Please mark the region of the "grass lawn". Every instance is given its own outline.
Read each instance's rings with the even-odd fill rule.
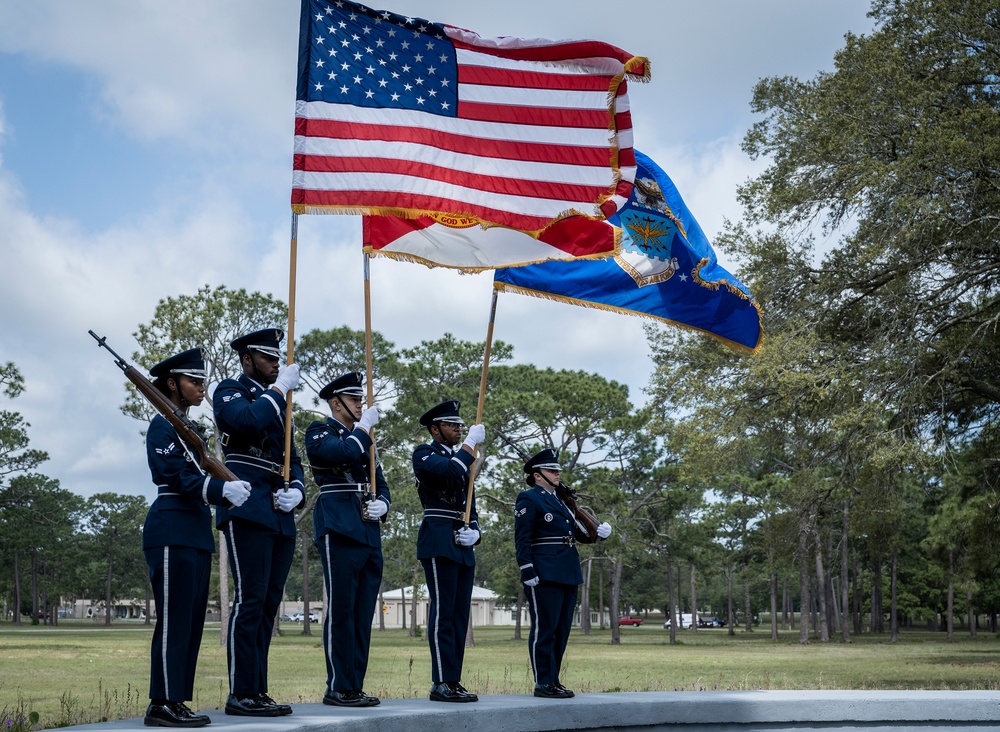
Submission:
[[[883,689],[1000,690],[1000,638],[981,631],[977,639],[961,634],[949,645],[941,632],[904,631],[898,644],[889,644],[886,636],[863,635],[848,646],[836,641],[799,645],[797,631],[784,632],[778,642],[771,641],[766,628],[729,637],[723,628],[678,632],[678,644],[669,646],[668,633],[656,624],[621,628],[622,645],[610,646],[610,630],[596,630],[586,636],[574,629],[563,665],[562,682],[579,692],[777,689]],[[41,728],[141,716],[147,703],[150,626],[120,620],[111,630],[90,622],[66,623],[56,629],[0,623],[0,720],[37,711]],[[467,650],[463,685],[480,694],[525,694],[532,688],[524,627],[522,640],[513,640],[513,627],[476,627],[476,646]],[[430,685],[429,654],[425,639],[413,639],[404,631],[374,631],[365,691],[386,698],[425,697]],[[270,694],[286,703],[319,702],[323,693],[325,670],[319,625],[312,636],[302,635],[300,626],[286,627],[283,636],[273,640],[270,657]],[[227,691],[225,650],[218,645],[219,625],[208,625],[202,644],[193,709],[217,709],[223,707]]]

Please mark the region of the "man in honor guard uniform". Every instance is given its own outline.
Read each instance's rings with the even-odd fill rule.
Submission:
[[[480,542],[480,534],[474,500],[472,504],[468,527],[464,523],[470,471],[476,457],[476,447],[485,439],[485,428],[480,424],[472,426],[466,439],[462,442],[463,421],[459,415],[460,402],[451,399],[431,408],[420,419],[420,424],[429,430],[433,442],[418,446],[414,452],[412,462],[423,513],[417,541],[417,556],[423,566],[430,599],[427,627],[432,666],[432,685],[429,697],[434,702],[475,702],[479,698],[460,684],[470,614],[475,562],[474,546]]]
[[[209,716],[192,712],[184,702],[193,698],[194,677],[207,608],[214,541],[210,504],[241,506],[250,495],[250,484],[242,481],[225,481],[209,476],[201,467],[196,447],[183,442],[174,426],[160,413],[152,419],[146,435],[147,458],[157,495],[149,510],[142,529],[142,543],[155,602],[156,622],[151,645],[150,701],[144,720],[145,726],[200,727],[210,724]],[[191,406],[199,406],[205,398],[206,369],[202,350],[194,347],[156,364],[150,371],[154,385],[176,408],[187,412]]]
[[[318,396],[329,404],[332,416],[329,420],[313,422],[306,430],[305,450],[321,494],[314,510],[314,540],[323,564],[327,597],[323,631],[323,639],[327,670],[327,684],[322,703],[334,706],[365,707],[378,705],[381,700],[364,692],[363,685],[367,669],[372,625],[383,569],[380,521],[384,521],[391,502],[389,490],[379,464],[374,472],[375,495],[371,491],[371,430],[380,418],[377,407],[362,408],[363,381],[361,372],[349,372],[323,387]]]
[[[534,696],[546,698],[571,698],[575,693],[563,686],[559,679],[561,663],[571,629],[576,604],[578,587],[583,580],[576,543],[592,543],[590,537],[579,528],[575,515],[559,497],[557,490],[560,486],[560,468],[557,451],[545,448],[524,464],[525,479],[530,488],[520,493],[516,501],[514,525],[516,557],[529,606],[531,621],[528,646],[535,679]],[[611,535],[611,526],[605,522],[597,527],[598,539],[604,539]]]
[[[284,480],[285,420],[287,392],[299,385],[299,368],[295,363],[279,367],[282,329],[270,328],[243,335],[230,344],[238,352],[243,372],[239,378],[222,380],[213,395],[214,418],[219,428],[227,467],[253,487],[249,500],[240,507],[217,509],[216,524],[226,537],[231,571],[235,587],[235,597],[229,621],[228,652],[230,693],[225,706],[225,714],[266,717],[292,714],[291,706],[277,703],[268,695],[267,668],[269,647],[275,619],[294,552],[296,530],[292,512],[304,502],[303,468],[293,445],[288,486]]]

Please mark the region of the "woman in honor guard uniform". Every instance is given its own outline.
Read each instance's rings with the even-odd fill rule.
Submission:
[[[322,703],[334,706],[365,707],[378,705],[381,700],[364,692],[363,685],[367,669],[372,625],[383,569],[380,521],[384,521],[391,502],[389,490],[380,465],[376,465],[375,496],[370,491],[370,467],[371,429],[380,419],[377,407],[362,408],[362,373],[349,372],[323,387],[318,396],[330,405],[332,418],[314,422],[306,429],[305,450],[321,494],[314,510],[314,541],[322,559],[327,597],[323,633],[328,680]]]
[[[226,537],[235,596],[228,627],[229,696],[225,707],[225,714],[268,717],[293,713],[289,705],[276,703],[268,694],[267,663],[275,616],[278,610],[295,548],[295,523],[291,512],[304,502],[303,468],[293,445],[288,486],[284,482],[285,418],[287,392],[299,385],[299,367],[295,364],[278,367],[283,330],[270,328],[243,335],[230,344],[238,352],[243,372],[239,378],[222,380],[213,395],[214,418],[219,428],[227,467],[254,487],[248,501],[239,507],[217,509],[216,524]]]
[[[475,504],[473,500],[468,526],[464,526],[464,515],[469,487],[469,472],[476,458],[476,447],[485,439],[485,430],[482,424],[472,426],[464,442],[461,435],[464,422],[459,415],[460,402],[451,399],[433,407],[420,418],[420,424],[429,430],[433,442],[416,447],[412,459],[423,516],[417,539],[417,556],[423,566],[430,599],[427,627],[432,666],[432,685],[429,697],[434,702],[475,702],[479,698],[460,684],[473,585],[475,560],[473,546],[479,543],[480,537]]]
[[[207,715],[193,713],[184,702],[193,698],[194,677],[207,606],[212,557],[215,548],[210,505],[242,505],[250,494],[250,484],[240,481],[226,482],[209,476],[199,467],[200,460],[193,447],[184,443],[168,420],[158,413],[151,421],[146,437],[147,456],[152,478],[158,492],[143,526],[142,541],[155,601],[156,620],[151,649],[150,701],[144,720],[146,726],[200,727],[211,723]],[[202,349],[194,348],[175,355],[157,364],[150,371],[154,384],[174,406],[186,412],[192,406],[199,406],[205,398],[206,369]]]
[[[591,543],[589,536],[578,527],[576,517],[558,496],[557,489],[560,485],[560,468],[557,451],[547,448],[534,455],[524,465],[525,479],[530,488],[520,493],[515,504],[514,528],[516,556],[529,606],[531,621],[528,644],[530,657],[535,679],[534,696],[546,698],[571,698],[575,693],[563,686],[559,679],[561,663],[570,632],[577,599],[577,590],[583,579],[575,543]],[[598,539],[606,539],[611,533],[611,526],[605,522],[597,527]]]

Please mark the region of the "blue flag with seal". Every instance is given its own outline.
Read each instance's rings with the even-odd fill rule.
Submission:
[[[737,350],[755,352],[760,348],[762,333],[760,311],[748,288],[718,263],[714,249],[666,173],[648,157],[636,150],[637,172],[631,198],[609,222],[622,229],[620,253],[611,259],[552,261],[522,267],[497,269],[494,278],[495,289],[568,302],[577,305],[652,318],[681,327],[705,333]]]

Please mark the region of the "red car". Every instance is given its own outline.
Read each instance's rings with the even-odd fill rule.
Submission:
[[[643,619],[639,617],[634,617],[627,615],[618,618],[618,626],[631,625],[635,628],[643,624]]]

